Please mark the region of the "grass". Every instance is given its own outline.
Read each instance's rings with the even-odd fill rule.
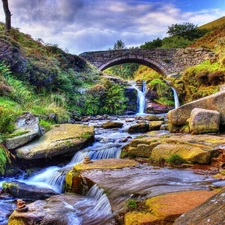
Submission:
[[[218,19],[203,25],[198,28],[203,29],[211,30],[215,29],[225,24],[225,16],[222,17]]]
[[[39,125],[43,127],[45,130],[45,131],[49,131],[51,128],[51,126],[53,123],[49,121],[41,119],[39,122]]]
[[[170,166],[179,166],[187,162],[181,157],[181,156],[177,154],[174,154],[170,156],[166,161]]]

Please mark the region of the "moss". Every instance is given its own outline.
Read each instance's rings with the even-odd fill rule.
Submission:
[[[117,169],[127,167],[136,166],[138,163],[132,160],[126,159],[104,159],[102,160],[97,160],[92,162],[94,163],[86,164],[82,164],[84,163],[77,164],[74,166],[74,170],[76,171],[80,171],[92,169]]]
[[[8,225],[26,225],[26,223],[21,219],[17,218],[15,219],[9,219],[9,221]]]
[[[4,149],[0,147],[0,174],[3,175],[5,174],[5,170],[7,161],[7,157],[6,157]]]
[[[15,131],[7,136],[9,137],[7,138],[13,138],[14,137],[23,135],[29,133],[29,130],[21,130],[23,131],[19,130],[17,130]]]
[[[177,154],[174,154],[170,156],[166,161],[170,166],[178,166],[183,164],[187,162],[181,157],[181,156]]]

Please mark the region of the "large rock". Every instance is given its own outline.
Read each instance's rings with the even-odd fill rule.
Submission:
[[[53,196],[48,199],[44,200],[39,200],[27,205],[28,209],[28,212],[17,212],[16,210],[10,215],[8,225],[32,225],[36,224],[49,225],[71,225],[86,224],[99,225],[112,224],[108,221],[112,220],[112,213],[107,213],[103,210],[99,209],[94,209],[98,202],[93,198],[89,198],[84,199],[84,197],[72,194],[63,194],[59,195]]]
[[[49,197],[57,194],[56,192],[49,188],[43,188],[33,185],[29,185],[25,183],[17,181],[13,181],[15,182],[4,182],[2,186],[3,186],[3,191],[10,194],[11,195],[16,198],[21,198],[27,200],[36,200],[49,198]]]
[[[169,122],[173,124],[174,125],[182,125],[187,124],[187,120],[190,116],[191,115],[191,111],[195,108],[200,108],[205,109],[214,110],[218,111],[221,115],[221,124],[225,126],[225,103],[224,105],[225,99],[225,91],[222,91],[217,93],[200,99],[181,106],[179,108],[169,111],[168,116]]]
[[[152,114],[156,113],[160,114],[161,113],[166,113],[170,110],[174,108],[175,107],[163,105],[155,102],[153,101],[148,101],[146,108],[146,113],[154,113]]]
[[[9,149],[14,149],[25,144],[35,138],[40,136],[41,134],[40,129],[38,124],[39,122],[39,118],[28,112],[18,118],[15,124],[15,131],[11,134],[12,136],[15,135],[15,137],[9,138],[5,140],[5,146]]]
[[[186,191],[188,192],[171,193],[151,198],[152,199],[147,199],[145,204],[148,209],[144,211],[139,212],[134,210],[134,211],[126,213],[124,219],[126,225],[138,224],[159,225],[172,225],[175,220],[182,214],[198,206],[208,199],[217,193],[214,191]],[[189,223],[188,225],[192,224],[196,225],[199,223]]]
[[[222,189],[219,193],[214,196],[213,196],[204,203],[188,212],[182,215],[175,221],[174,225],[220,225],[225,224],[225,216],[224,212],[225,204],[224,198],[225,194],[225,189]]]
[[[192,110],[191,113],[189,121],[190,131],[195,134],[206,133],[215,132],[215,133],[219,132],[220,124],[220,113],[214,110],[209,110],[197,108],[196,108]]]
[[[75,153],[76,152],[94,141],[94,127],[76,124],[63,124],[59,125],[54,125],[51,130],[45,133],[41,138],[22,147],[16,149],[16,154],[19,158],[28,160],[44,158],[47,158],[59,155]]]
[[[221,146],[225,145],[225,141],[224,136],[206,135],[201,135],[197,136],[188,134],[184,135],[174,134],[159,136],[156,133],[155,136],[151,133],[149,137],[142,137],[131,140],[129,144],[123,147],[121,155],[131,157],[140,157],[151,158],[155,162],[159,162],[160,159],[169,159],[173,155],[177,154],[179,155],[188,162],[193,163],[207,164],[210,163],[213,157],[217,157],[221,152]]]
[[[136,166],[138,163],[132,160],[112,159],[104,159],[102,160],[97,160],[87,164],[82,163],[74,165],[73,169],[69,171],[66,175],[67,192],[68,191],[73,192],[79,194],[83,194],[89,190],[94,184],[94,182],[81,176],[82,171],[100,169],[100,170],[117,169],[127,167],[129,167]],[[86,184],[86,188],[85,186],[84,184]]]
[[[131,125],[128,129],[128,133],[143,133],[148,131],[149,129],[149,124],[145,123],[139,123],[137,124]]]
[[[133,114],[137,113],[138,109],[138,103],[137,105],[138,100],[137,95],[137,90],[135,88],[131,87],[126,87],[124,91],[124,94],[125,96],[128,100],[126,104],[125,114]]]
[[[168,143],[164,144],[161,144],[152,149],[151,156],[151,160],[154,162],[160,162],[161,159],[167,160],[171,157],[175,155],[178,155],[187,162],[191,163],[208,164],[210,163],[213,156],[218,155],[218,152],[213,150],[207,151],[205,148],[204,151],[201,147],[189,144],[188,143],[184,144],[179,144]]]
[[[106,129],[116,128],[120,128],[124,125],[123,124],[122,122],[113,121],[109,121],[103,124],[102,125],[103,128]]]

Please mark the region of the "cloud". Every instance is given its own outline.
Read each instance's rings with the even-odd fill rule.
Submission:
[[[98,50],[106,50],[113,47],[116,41],[121,39],[127,47],[138,46],[158,37],[162,38],[165,36],[169,26],[176,23],[189,22],[200,25],[211,21],[223,16],[225,12],[219,9],[190,12],[186,12],[176,6],[174,0],[167,0],[167,3],[156,0],[77,0],[17,0],[15,1],[9,1],[9,5],[12,15],[12,26],[20,28],[22,32],[31,34],[34,39],[41,38],[46,43],[57,44],[63,49],[68,49],[70,53],[78,54],[85,51]],[[0,20],[4,21],[3,13],[0,12]]]

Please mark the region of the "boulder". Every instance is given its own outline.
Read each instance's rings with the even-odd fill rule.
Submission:
[[[69,171],[66,175],[66,185],[67,185],[66,189],[67,191],[79,194],[85,194],[94,184],[95,183],[91,180],[82,176],[81,175],[82,172],[88,170],[94,170],[98,169],[99,170],[120,169],[120,168],[136,166],[138,163],[132,160],[127,159],[121,160],[123,159],[105,159],[101,160],[96,160],[89,164],[82,163],[74,165],[73,169]]]
[[[102,123],[102,128],[107,129],[116,128],[120,128],[124,125],[123,124],[122,122],[113,121],[109,121],[107,122],[103,124]]]
[[[146,113],[154,113],[152,114],[156,113],[160,114],[161,113],[166,113],[170,110],[174,108],[175,107],[163,105],[155,102],[153,101],[148,101],[146,108]]]
[[[221,125],[225,125],[225,103],[224,105],[225,99],[225,91],[222,91],[217,93],[200,99],[186,104],[176,109],[172,110],[168,112],[168,116],[169,122],[173,124],[174,125],[182,125],[187,124],[187,121],[191,114],[191,111],[195,108],[200,108],[204,109],[215,110],[219,112],[221,116]]]
[[[16,149],[16,156],[19,158],[29,160],[45,158],[49,158],[58,155],[73,154],[82,148],[90,144],[94,141],[94,127],[90,126],[83,125],[77,124],[61,124],[59,125],[53,125],[51,130],[47,132],[40,138],[22,147]]]
[[[224,199],[225,193],[225,189],[222,189],[220,192],[213,196],[205,202],[196,208],[192,209],[191,211],[187,212],[179,217],[179,218],[175,220],[174,225],[189,225],[193,224],[202,225],[220,225],[225,224],[225,216],[224,211],[225,203]]]
[[[7,193],[16,198],[21,198],[27,200],[32,200],[45,199],[57,194],[56,192],[49,188],[38,187],[38,186],[33,185],[29,185],[25,183],[17,181],[13,181],[15,182],[5,182],[2,184],[3,188],[3,191]]]
[[[206,133],[214,132],[215,133],[219,132],[220,124],[220,113],[214,110],[209,110],[197,108],[194,108],[191,112],[190,118],[189,121],[190,131],[195,134]]]
[[[153,121],[149,122],[149,131],[154,130],[159,130],[161,126],[164,122],[162,121]]]
[[[200,147],[192,145],[187,144],[189,143],[183,144],[164,143],[166,144],[161,144],[152,149],[151,156],[151,160],[154,162],[160,162],[161,159],[167,160],[174,155],[178,155],[187,162],[192,163],[207,164],[211,163],[211,159],[216,155],[218,154],[218,151],[210,150],[211,151],[204,150]]]
[[[145,204],[148,209],[139,212],[135,210],[131,212],[126,213],[124,217],[125,225],[139,224],[158,225],[172,225],[175,220],[182,214],[198,206],[211,197],[217,193],[214,191],[207,191],[204,190],[200,191],[188,191],[184,192],[172,193],[151,198],[146,200]],[[198,223],[187,223],[188,225],[193,224],[197,225]],[[180,223],[180,225],[185,225]]]
[[[176,134],[167,134],[159,136],[158,134],[153,134],[151,131],[149,138],[147,132],[145,137],[141,137],[132,139],[129,144],[122,147],[122,152],[121,154],[124,158],[125,156],[132,157],[144,157],[149,158],[150,156],[153,161],[157,162],[162,158],[166,160],[175,154],[179,155],[189,163],[195,163],[206,164],[211,163],[212,157],[217,157],[221,154],[221,150],[225,144],[225,139],[224,135],[219,136],[206,134],[197,136],[188,134],[184,135]]]
[[[128,129],[128,133],[143,133],[148,131],[149,129],[149,125],[146,123],[138,123],[140,124],[135,124],[129,127]]]
[[[135,88],[131,87],[126,87],[124,91],[124,94],[125,96],[128,100],[126,104],[125,114],[135,114],[138,110],[138,106],[137,102],[138,102],[137,94],[137,90]]]
[[[97,209],[94,209],[97,203],[94,198],[84,200],[84,197],[72,194],[62,194],[53,196],[48,199],[44,200],[39,200],[29,204],[27,206],[29,210],[25,213],[17,212],[16,210],[11,214],[9,218],[8,225],[40,224],[45,225],[65,225],[88,224],[97,224],[101,225],[110,223],[112,219],[112,214],[108,214],[104,212],[104,210],[101,211]]]
[[[18,118],[15,124],[15,131],[10,135],[14,137],[12,137],[5,140],[5,146],[9,149],[14,149],[23,145],[29,142],[33,139],[39,137],[41,134],[40,129],[38,124],[39,122],[39,118],[28,112]]]

